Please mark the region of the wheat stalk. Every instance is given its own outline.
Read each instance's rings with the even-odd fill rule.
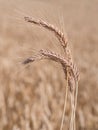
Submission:
[[[49,29],[48,30],[53,32],[60,42],[60,43],[64,50],[65,55],[64,57],[51,51],[47,50],[41,50],[35,55],[26,59],[23,63],[23,64],[27,64],[31,62],[38,61],[36,60],[41,60],[45,59],[52,60],[61,64],[65,74],[65,78],[67,82],[65,98],[64,104],[64,108],[62,118],[60,129],[61,130],[63,129],[64,119],[66,108],[68,94],[68,90],[70,91],[71,103],[71,115],[70,126],[70,130],[75,130],[75,116],[76,106],[77,98],[78,82],[78,78],[79,74],[78,70],[76,66],[73,62],[72,58],[71,53],[68,47],[68,41],[63,32],[62,32],[57,28],[50,24],[46,22],[41,20],[37,20],[33,18],[27,17],[24,18],[27,22],[32,23],[45,28],[45,29]]]

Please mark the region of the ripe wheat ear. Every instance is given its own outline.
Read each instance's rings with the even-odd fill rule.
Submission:
[[[61,130],[63,129],[64,119],[66,109],[68,93],[69,90],[71,102],[71,116],[70,125],[69,129],[71,130],[75,130],[75,114],[77,101],[78,85],[78,78],[79,74],[78,70],[76,66],[73,62],[72,58],[71,53],[67,45],[68,43],[67,39],[66,39],[64,34],[57,28],[52,25],[41,20],[37,20],[33,18],[26,17],[24,18],[27,22],[32,23],[45,28],[45,29],[49,29],[48,30],[53,32],[58,39],[60,43],[63,48],[65,53],[65,57],[62,56],[51,51],[44,50],[40,50],[37,54],[31,57],[26,59],[23,63],[23,64],[27,64],[31,62],[33,62],[37,60],[48,59],[48,60],[52,60],[61,64],[64,71],[66,82],[67,80],[66,91],[65,97],[64,108],[62,118],[60,129]]]

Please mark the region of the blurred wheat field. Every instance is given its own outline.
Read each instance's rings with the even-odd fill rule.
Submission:
[[[33,55],[34,52],[42,48],[50,49],[63,55],[62,47],[61,49],[57,40],[50,32],[46,31],[34,26],[30,25],[23,20],[24,16],[29,16],[37,18],[41,18],[53,24],[59,28],[67,33],[71,49],[72,49],[74,59],[78,66],[80,71],[80,79],[79,86],[78,101],[76,115],[76,124],[77,130],[98,130],[98,79],[98,62],[97,58],[98,54],[98,15],[97,17],[98,7],[97,9],[98,1],[96,0],[84,0],[80,1],[76,0],[58,0],[48,1],[42,0],[32,1],[22,0],[14,1],[10,0],[8,3],[4,0],[0,0],[0,62],[0,126],[0,130],[59,130],[62,115],[66,83],[64,79],[64,75],[60,65],[53,62],[47,61],[48,60],[34,63],[24,67],[21,63],[26,57]],[[68,129],[69,118],[70,108],[70,104],[67,104],[67,109],[65,119],[64,128]]]

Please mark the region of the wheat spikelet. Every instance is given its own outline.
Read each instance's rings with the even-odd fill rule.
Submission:
[[[71,106],[71,116],[70,125],[69,129],[71,130],[75,130],[75,115],[77,99],[78,84],[78,80],[79,74],[78,70],[76,66],[73,62],[73,61],[70,50],[69,49],[67,45],[68,44],[67,40],[62,32],[58,29],[52,25],[41,20],[37,20],[33,18],[25,17],[25,19],[27,22],[35,24],[45,28],[53,32],[60,42],[60,43],[63,48],[65,53],[65,57],[63,57],[60,55],[50,51],[45,50],[41,50],[35,55],[31,57],[26,59],[23,63],[24,64],[25,64],[36,61],[37,60],[47,59],[52,60],[61,64],[65,74],[65,78],[67,82],[65,98],[64,107],[62,118],[60,129],[61,130],[63,129],[64,119],[66,109],[66,105],[68,93],[68,90],[70,90]]]

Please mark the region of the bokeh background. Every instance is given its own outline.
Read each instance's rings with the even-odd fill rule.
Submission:
[[[66,84],[63,71],[60,65],[56,63],[50,61],[46,61],[36,62],[32,64],[25,66],[21,63],[24,59],[31,56],[40,49],[49,49],[63,55],[62,47],[61,49],[58,41],[52,33],[46,30],[31,24],[24,22],[24,16],[30,16],[38,19],[42,19],[56,26],[63,31],[68,38],[74,61],[77,65],[80,71],[80,76],[78,97],[78,101],[76,115],[76,124],[77,130],[98,130],[98,1],[96,0],[31,0],[19,0],[15,1],[11,0],[0,0],[0,130],[59,130],[60,126],[63,109]],[[70,102],[68,102],[66,114],[65,119],[64,128],[68,129],[70,117]]]

